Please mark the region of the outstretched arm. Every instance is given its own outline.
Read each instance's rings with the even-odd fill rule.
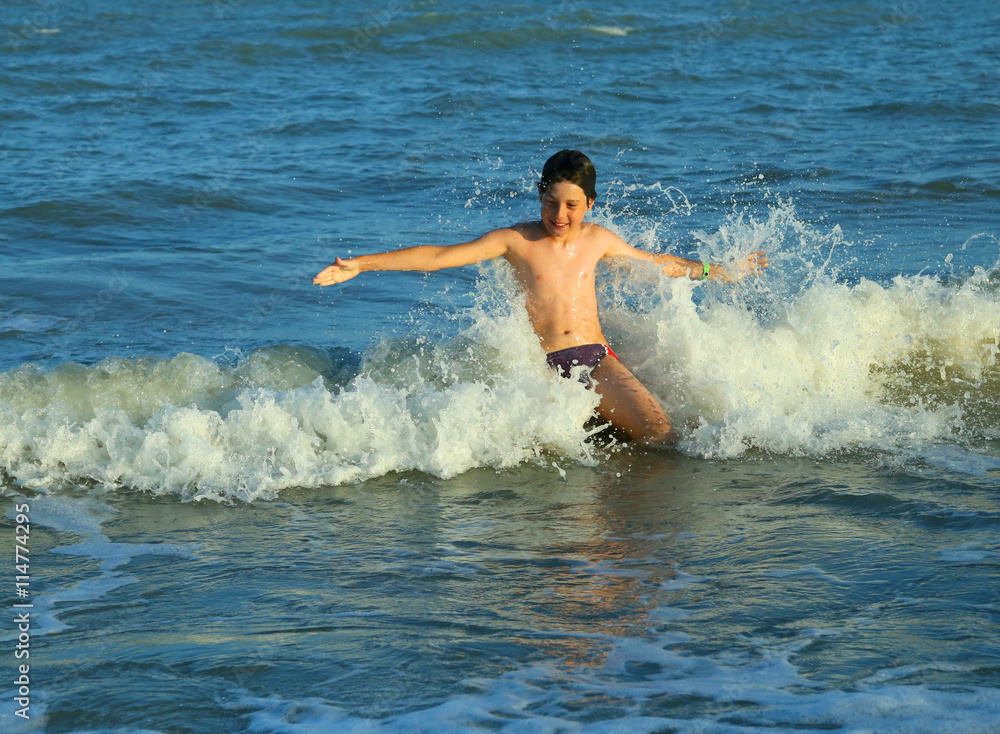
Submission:
[[[663,266],[663,273],[672,277],[689,277],[694,280],[709,279],[716,279],[732,282],[740,280],[749,275],[759,275],[768,265],[767,255],[762,251],[750,252],[745,261],[733,261],[725,265],[681,258],[666,254],[653,255],[653,261]]]
[[[700,280],[705,278],[725,280],[730,282],[739,280],[751,274],[760,274],[768,265],[768,259],[763,251],[756,251],[749,254],[746,260],[723,265],[712,263],[707,264],[703,261],[688,259],[669,254],[654,254],[636,248],[613,236],[613,240],[606,257],[617,259],[632,259],[652,262],[662,267],[663,274],[672,277],[688,277],[694,280]]]
[[[408,271],[430,271],[473,264],[505,255],[507,251],[507,237],[504,230],[495,230],[473,241],[449,246],[417,246],[390,252],[379,253],[344,259],[340,258],[317,274],[312,283],[323,286],[344,282],[362,272],[384,270]]]

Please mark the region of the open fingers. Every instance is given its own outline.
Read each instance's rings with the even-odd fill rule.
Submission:
[[[355,276],[358,272],[358,267],[351,259],[343,260],[337,257],[334,263],[330,265],[315,276],[312,282],[318,285],[324,286],[343,282]]]
[[[746,261],[743,266],[748,273],[758,274],[769,265],[768,259],[764,251],[760,250],[749,253]]]

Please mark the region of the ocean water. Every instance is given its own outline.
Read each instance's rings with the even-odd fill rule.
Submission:
[[[372,4],[206,0],[138,3],[6,0],[0,19],[0,473],[8,564],[0,730],[14,732],[531,733],[994,732],[1000,713],[1000,98],[1000,10],[994,2],[862,1],[500,4],[389,0]],[[504,263],[428,274],[373,273],[324,290],[309,283],[335,256],[468,240],[489,229],[538,216],[534,186],[545,158],[566,146],[586,151],[598,167],[598,203],[590,217],[641,248],[721,261],[764,248],[772,265],[765,275],[730,285],[669,280],[641,267],[600,273],[601,318],[615,351],[655,394],[682,432],[677,451],[653,451],[607,439],[590,422],[596,396],[548,371]]]

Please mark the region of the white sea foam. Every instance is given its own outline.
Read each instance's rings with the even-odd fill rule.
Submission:
[[[530,461],[562,473],[567,463],[600,461],[584,427],[597,398],[575,382],[554,378],[531,331],[505,264],[485,268],[477,288],[477,304],[461,316],[465,325],[443,334],[384,339],[368,352],[353,373],[318,349],[282,347],[258,350],[235,366],[184,353],[170,360],[109,359],[92,366],[66,364],[46,372],[27,366],[0,375],[0,468],[23,486],[40,489],[84,481],[194,498],[272,498],[283,489],[355,482],[397,471],[417,470],[448,478],[476,467],[503,468]],[[607,335],[623,361],[647,384],[682,431],[681,450],[702,457],[735,458],[755,449],[793,456],[823,456],[857,450],[882,452],[901,462],[932,456],[947,468],[969,466],[988,480],[997,460],[974,456],[958,440],[987,439],[995,432],[1000,324],[994,270],[980,270],[962,282],[924,275],[845,283],[830,264],[830,248],[847,247],[837,227],[822,231],[798,220],[792,206],[782,202],[760,220],[734,213],[715,233],[699,233],[705,257],[721,263],[759,247],[768,251],[773,265],[765,276],[731,284],[663,278],[653,269],[612,270],[605,274],[602,313]]]
[[[40,490],[82,480],[192,498],[270,498],[286,487],[349,483],[396,471],[417,470],[448,478],[477,466],[507,467],[556,455],[580,462],[594,461],[584,425],[598,399],[578,383],[557,378],[547,367],[522,311],[513,308],[505,315],[479,315],[457,338],[433,343],[424,339],[382,342],[367,355],[363,372],[347,382],[331,385],[308,350],[296,359],[274,360],[267,349],[234,368],[187,353],[170,360],[106,360],[91,367],[69,364],[45,373],[29,366],[0,376],[0,466],[22,485]]]
[[[590,25],[585,28],[595,33],[616,37],[626,37],[632,32],[633,28],[615,26],[597,25]]]
[[[42,316],[37,316],[29,314],[5,314],[0,311],[0,335],[4,332],[13,331],[29,333],[38,332],[42,332],[53,327],[58,324],[58,319]]]
[[[817,232],[796,219],[792,206],[783,203],[760,222],[737,215],[714,235],[703,235],[704,257],[723,262],[757,248],[768,250],[773,265],[766,277],[731,285],[663,279],[654,294],[639,302],[635,283],[619,284],[620,300],[609,307],[604,320],[617,351],[666,406],[668,414],[685,427],[684,450],[711,457],[737,457],[753,447],[788,455],[822,455],[859,448],[891,451],[953,439],[959,434],[988,433],[996,399],[997,353],[1000,342],[1000,311],[993,282],[997,271],[980,271],[960,284],[929,276],[897,277],[884,284],[864,279],[854,285],[839,280],[826,263],[824,251],[842,244],[839,231]],[[638,301],[643,308],[623,306]]]
[[[978,543],[972,542],[968,543],[964,543],[956,547],[944,547],[939,549],[940,557],[943,561],[957,563],[978,563],[986,561],[993,563],[987,559],[1000,558],[1000,553],[992,548],[988,549],[977,547]]]
[[[438,704],[403,714],[379,718],[363,718],[321,699],[290,700],[246,696],[230,706],[248,716],[248,731],[294,734],[335,730],[344,734],[374,733],[439,734],[443,732],[501,731],[516,734],[568,731],[590,734],[678,731],[730,734],[767,730],[782,731],[826,730],[918,734],[971,732],[987,734],[1000,712],[1000,693],[994,689],[965,687],[954,689],[894,683],[920,671],[913,669],[886,672],[863,681],[852,691],[830,690],[800,674],[788,656],[812,642],[813,635],[806,634],[783,650],[765,650],[761,657],[736,663],[723,663],[709,657],[686,656],[669,648],[685,640],[616,639],[602,664],[568,670],[556,664],[539,664],[510,672],[495,679],[465,680],[464,691]],[[684,713],[685,703],[699,700],[703,714]],[[928,665],[925,669],[948,671],[952,666]]]

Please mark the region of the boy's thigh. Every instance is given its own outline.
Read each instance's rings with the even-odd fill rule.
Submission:
[[[668,441],[672,436],[671,424],[665,413],[652,395],[626,367],[614,357],[608,356],[591,372],[595,384],[594,389],[602,398],[597,410],[598,414],[613,425],[627,432],[633,439],[648,442]]]

